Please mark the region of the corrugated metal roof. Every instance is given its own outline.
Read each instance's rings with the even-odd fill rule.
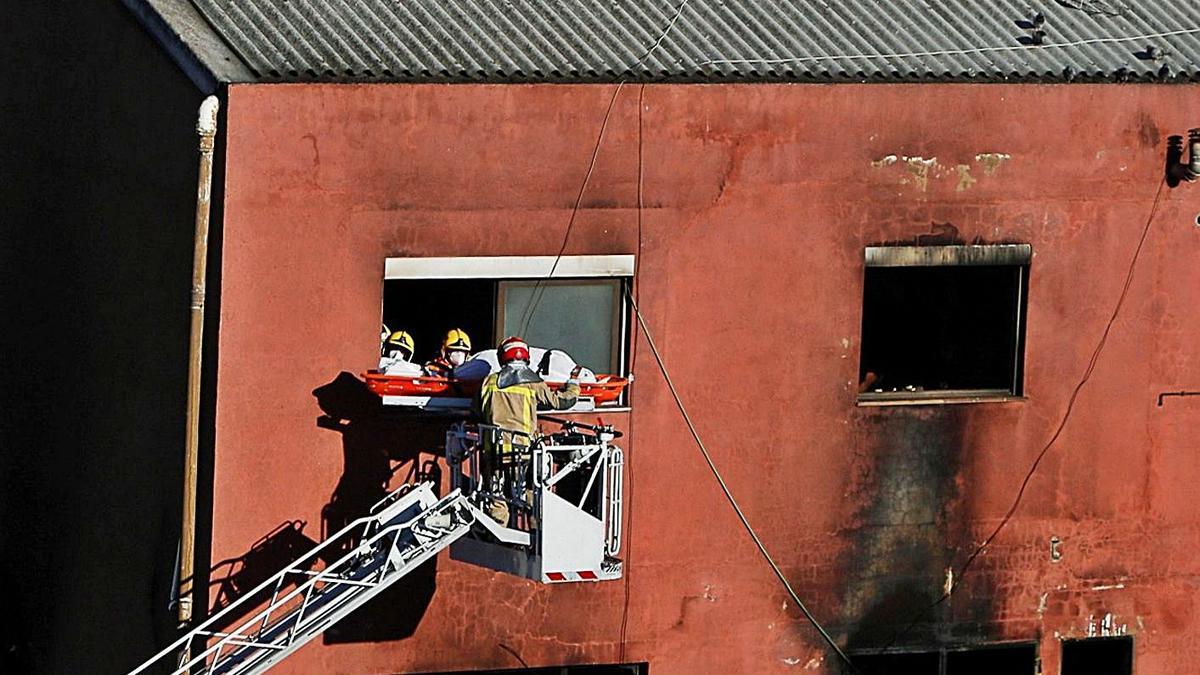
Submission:
[[[1200,3],[1155,0],[717,0],[665,0],[191,0],[261,80],[519,81],[780,80],[852,81],[869,80],[1200,80]]]

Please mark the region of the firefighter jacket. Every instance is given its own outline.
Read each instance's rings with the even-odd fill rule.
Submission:
[[[534,371],[523,367],[519,369],[505,367],[500,372],[489,375],[483,382],[478,403],[482,422],[533,436],[536,431],[536,412],[539,407],[562,410],[572,407],[579,396],[580,388],[576,381],[568,381],[561,392],[554,392]]]

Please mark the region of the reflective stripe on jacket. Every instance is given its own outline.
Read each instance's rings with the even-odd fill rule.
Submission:
[[[577,382],[568,382],[561,392],[555,392],[544,382],[524,382],[501,388],[498,384],[499,374],[493,373],[486,378],[481,387],[479,403],[483,423],[528,434],[532,437],[536,430],[536,412],[539,407],[560,410],[573,407],[581,391]]]

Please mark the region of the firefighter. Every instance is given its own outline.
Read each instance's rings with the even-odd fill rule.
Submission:
[[[508,337],[498,347],[499,372],[491,374],[483,381],[478,400],[478,410],[483,424],[499,428],[481,431],[483,471],[493,494],[519,491],[512,489],[526,478],[525,466],[530,458],[529,446],[538,433],[536,415],[538,407],[564,411],[574,405],[580,393],[578,378],[581,368],[575,367],[561,392],[554,392],[529,365],[529,346],[519,337]],[[508,504],[496,498],[488,507],[489,513],[501,525],[507,525],[509,518]],[[531,492],[524,490],[528,502]]]
[[[450,377],[454,369],[466,361],[472,349],[469,335],[463,330],[458,327],[449,331],[443,340],[439,356],[425,364],[425,370],[430,376],[445,377]]]
[[[412,358],[415,351],[415,344],[410,334],[404,331],[393,331],[383,342],[381,348],[381,356],[378,370],[385,374],[401,375],[422,374],[421,366],[412,362]]]

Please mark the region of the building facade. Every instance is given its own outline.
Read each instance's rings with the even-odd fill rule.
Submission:
[[[1033,642],[1045,673],[1057,671],[1063,639],[1130,635],[1139,672],[1178,672],[1191,658],[1188,580],[1196,543],[1187,479],[1194,467],[1186,420],[1195,413],[1188,398],[1158,402],[1159,392],[1187,389],[1197,275],[1183,250],[1195,243],[1198,198],[1186,188],[1164,188],[1124,303],[1093,371],[1012,518],[961,580],[951,575],[1005,516],[1029,467],[1054,434],[1114,309],[1162,179],[1166,134],[1187,125],[1192,87],[949,85],[646,85],[620,89],[565,254],[636,254],[641,313],[693,418],[736,497],[802,598],[848,650],[870,652],[916,621],[895,646],[915,651]],[[320,427],[320,387],[373,366],[387,258],[556,255],[614,86],[379,85],[232,86],[228,93],[227,171],[213,511],[213,560],[237,556],[282,520],[314,522],[371,451],[399,461],[437,442],[413,429],[353,421],[339,432]],[[770,574],[709,474],[642,337],[635,334],[630,410],[604,416],[629,433],[628,573],[625,581],[572,587],[540,586],[446,559],[438,560],[433,596],[410,638],[385,642],[331,641],[303,649],[284,666],[298,671],[425,672],[511,667],[529,664],[648,662],[653,672],[837,672],[837,663]],[[949,223],[956,242],[1029,244],[1023,395],[967,404],[885,405],[859,398],[866,248],[888,242],[938,246]],[[384,623],[393,607],[374,607],[371,620]],[[929,610],[950,582],[952,597]],[[900,323],[893,338],[922,327]]]
[[[433,332],[473,321],[479,348],[509,332],[500,287],[533,279],[496,278],[473,291],[444,279],[393,273],[398,261],[448,258],[461,270],[475,259],[633,255],[636,274],[615,275],[610,369],[635,376],[621,407],[577,416],[622,428],[626,463],[624,579],[592,584],[540,585],[442,556],[284,662],[282,673],[443,673],[627,663],[661,673],[843,673],[843,665],[774,577],[710,473],[650,348],[649,338],[730,491],[806,607],[864,672],[1085,673],[1096,663],[1136,674],[1185,672],[1197,656],[1194,602],[1200,529],[1189,495],[1200,472],[1190,431],[1200,412],[1200,377],[1196,350],[1200,192],[1168,167],[1188,158],[1175,139],[1197,125],[1196,16],[1136,8],[1115,19],[1062,7],[1032,17],[1001,2],[964,18],[959,31],[915,30],[902,11],[884,21],[856,58],[822,59],[857,33],[838,23],[828,45],[797,7],[772,24],[762,7],[646,6],[628,16],[568,11],[551,21],[532,9],[489,13],[482,3],[284,10],[202,1],[127,3],[138,21],[202,93],[217,92],[222,108],[209,317],[199,582],[216,609],[419,470],[435,477],[444,417],[386,412],[358,378],[378,361],[379,323]],[[173,268],[185,299],[190,213],[178,207]],[[174,531],[166,524],[139,576],[170,570]],[[167,379],[146,390],[113,364],[112,381],[145,394],[183,392]],[[31,656],[32,669],[67,673],[85,660]],[[164,440],[184,409],[149,412]],[[169,524],[172,493],[139,507]],[[194,166],[193,156],[176,148],[162,166]],[[182,345],[184,312],[162,323]],[[164,460],[161,483],[177,485],[178,466]],[[157,641],[150,626],[139,626],[139,649]],[[140,495],[154,489],[135,480],[117,483]],[[136,665],[138,655],[119,653],[109,663]]]

